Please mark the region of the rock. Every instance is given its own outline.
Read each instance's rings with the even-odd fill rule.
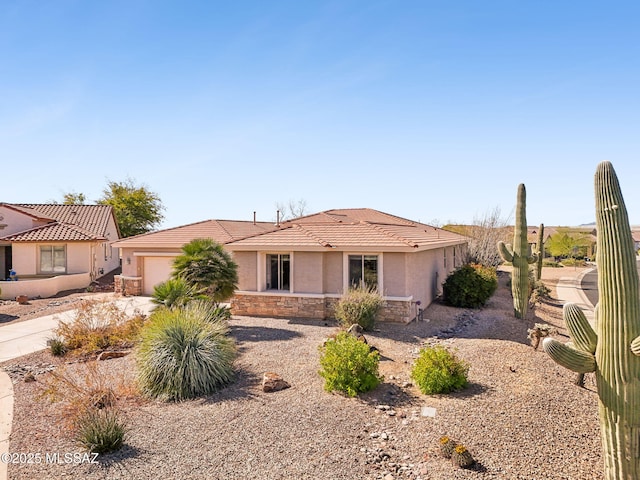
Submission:
[[[266,372],[263,377],[263,382],[262,384],[264,392],[274,392],[290,388],[290,384],[281,378],[281,376],[275,373],[271,372]]]
[[[26,295],[19,295],[17,296],[16,297],[16,302],[17,302],[22,305],[24,305],[28,303],[28,296]]]
[[[35,377],[32,372],[27,372],[24,376],[24,382],[28,382],[27,383],[36,381]]]
[[[423,406],[421,409],[421,415],[424,417],[435,417],[436,415],[436,409],[432,407]]]
[[[130,352],[126,351],[103,351],[98,355],[97,360],[99,361],[106,360],[114,358],[120,358],[125,356]]]

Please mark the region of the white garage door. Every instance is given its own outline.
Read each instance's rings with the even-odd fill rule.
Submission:
[[[161,256],[159,257],[144,257],[143,270],[143,294],[148,295],[152,295],[154,290],[154,286],[169,279],[171,275],[173,261],[175,257],[167,257]]]

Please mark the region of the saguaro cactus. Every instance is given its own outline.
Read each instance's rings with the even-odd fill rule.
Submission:
[[[536,276],[536,279],[538,282],[541,281],[542,269],[544,257],[544,224],[540,224],[539,231],[538,230],[537,251]]]
[[[524,183],[518,186],[515,224],[513,245],[502,242],[498,242],[498,247],[501,257],[506,261],[511,262],[513,266],[512,277],[512,293],[514,305],[514,313],[517,318],[525,318],[526,316],[530,293],[529,284],[529,265],[535,262],[537,257],[531,254],[531,250],[527,238],[526,203],[526,191]]]
[[[599,401],[599,413],[605,464],[605,478],[609,480],[635,480],[640,478],[640,299],[636,256],[626,209],[615,172],[610,162],[603,162],[598,165],[595,177],[597,240],[597,256],[599,300],[595,310],[595,331],[578,306],[571,304],[564,305],[564,318],[573,340],[573,345],[566,345],[549,338],[543,342],[544,350],[559,364],[579,373],[595,372]]]

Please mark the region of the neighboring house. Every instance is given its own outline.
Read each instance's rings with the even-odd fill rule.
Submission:
[[[0,279],[1,298],[12,298],[19,294],[31,297],[48,297],[64,290],[87,287],[95,279],[119,267],[118,252],[112,246],[112,242],[120,238],[112,207],[107,205],[16,204],[0,203]],[[18,282],[5,280],[18,278]]]
[[[415,317],[418,306],[427,307],[441,292],[441,286],[448,274],[461,264],[467,239],[461,235],[371,209],[337,209],[290,220],[279,225],[226,221],[209,221],[122,240],[114,245],[120,247],[123,260],[123,275],[141,283],[143,293],[150,294],[154,285],[168,278],[172,261],[179,252],[178,247],[192,239],[206,236],[223,243],[238,265],[239,280],[238,289],[231,301],[233,314],[303,318],[332,318],[335,304],[349,287],[363,283],[379,289],[387,303],[381,315],[383,320],[407,322]],[[247,224],[242,231],[237,227],[243,223]],[[206,233],[203,223],[211,229]]]
[[[587,244],[584,248],[584,255],[589,258],[594,258],[597,239],[597,232],[595,228],[590,226],[578,227],[550,226],[550,227],[544,226],[544,238],[543,240],[546,245],[548,239],[555,234],[566,234],[571,237],[585,239]],[[537,251],[538,233],[538,227],[528,227],[528,241],[534,253]]]
[[[636,251],[640,250],[640,229],[636,228],[632,228],[632,236],[634,243],[634,247]]]

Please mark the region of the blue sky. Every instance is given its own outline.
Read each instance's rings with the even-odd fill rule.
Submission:
[[[83,192],[91,202],[99,198],[108,180],[121,181],[128,177],[159,194],[166,208],[163,228],[212,218],[233,219],[275,219],[276,202],[305,199],[310,213],[331,208],[369,207],[428,223],[469,223],[498,207],[505,218],[512,214],[519,182],[527,186],[527,217],[530,225],[575,225],[594,221],[593,177],[597,163],[610,159],[619,174],[631,222],[640,225],[640,31],[637,27],[640,6],[637,2],[553,1],[269,1],[0,1],[0,156],[3,168],[0,201],[38,203],[60,200],[65,192]]]

